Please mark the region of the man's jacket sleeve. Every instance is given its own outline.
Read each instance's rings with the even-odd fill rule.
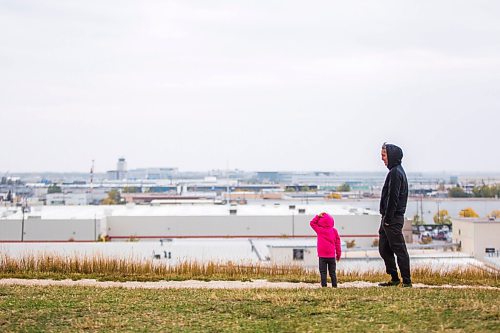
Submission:
[[[388,221],[393,218],[399,201],[399,197],[402,184],[402,180],[400,174],[395,170],[393,170],[390,175],[388,187],[388,195],[385,213],[384,219],[384,223],[389,223]]]

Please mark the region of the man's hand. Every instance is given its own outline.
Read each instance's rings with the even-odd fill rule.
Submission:
[[[323,217],[324,214],[325,216],[325,212],[322,212],[317,216],[322,217]]]
[[[386,222],[385,216],[382,216],[382,224],[385,226],[389,226],[389,223]]]
[[[339,262],[341,258],[339,256],[338,258],[337,256],[336,261]]]

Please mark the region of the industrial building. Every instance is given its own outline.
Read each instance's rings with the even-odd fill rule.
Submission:
[[[469,254],[478,259],[482,259],[489,256],[498,256],[500,251],[500,220],[494,220],[474,218],[461,218],[457,219],[453,219],[453,241],[461,245],[461,251]]]
[[[153,206],[132,204],[113,206],[34,206],[28,211],[24,211],[19,207],[0,207],[0,241],[62,242],[73,241],[95,241],[105,236],[107,240],[114,241],[140,240],[141,241],[174,238],[309,238],[316,237],[308,222],[318,213],[325,211],[334,216],[337,228],[343,240],[354,240],[357,246],[371,246],[378,237],[379,215],[371,211],[359,208],[344,207],[339,205],[311,205],[279,204],[257,205],[202,205],[185,203]]]

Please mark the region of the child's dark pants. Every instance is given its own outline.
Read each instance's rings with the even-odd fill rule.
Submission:
[[[332,287],[337,287],[336,266],[336,262],[335,258],[327,258],[319,257],[319,268],[321,279],[321,284],[322,288],[327,286],[327,270],[328,270],[332,283]]]

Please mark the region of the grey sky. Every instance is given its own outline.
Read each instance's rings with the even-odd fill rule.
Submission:
[[[93,158],[99,172],[114,168],[118,156],[126,157],[130,168],[154,166],[176,166],[183,170],[203,170],[228,167],[250,170],[314,170],[369,171],[384,170],[378,151],[384,141],[400,144],[405,152],[404,164],[409,171],[500,171],[499,139],[500,110],[500,2],[494,1],[102,1],[0,1],[0,116],[2,143],[0,171],[87,171]]]

